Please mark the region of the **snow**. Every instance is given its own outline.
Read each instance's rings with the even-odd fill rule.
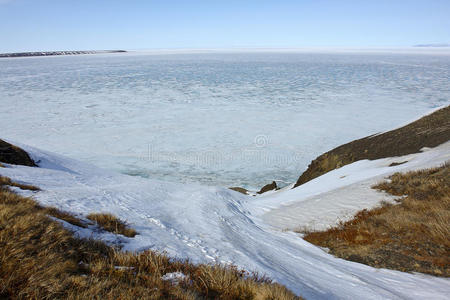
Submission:
[[[396,197],[371,189],[371,187],[386,178],[389,174],[438,166],[450,160],[450,141],[432,149],[422,149],[421,153],[370,161],[362,160],[327,173],[294,189],[273,193],[267,196],[264,194],[260,196],[250,205],[249,210],[257,215],[261,215],[264,221],[280,229],[310,229],[321,230],[336,224],[341,220],[345,221],[352,217],[357,211],[379,205],[381,201],[391,201]],[[392,162],[407,162],[397,166],[389,167]]]
[[[88,225],[88,228],[83,228],[69,223],[61,219],[52,216],[48,216],[56,221],[60,222],[65,228],[73,232],[74,235],[80,238],[92,239],[96,239],[101,240],[111,245],[115,245],[120,246],[128,242],[132,239],[121,235],[112,233],[104,230],[95,225]],[[83,220],[83,216],[76,216],[79,217]]]
[[[173,284],[178,284],[179,282],[185,280],[187,276],[181,272],[173,272],[171,273],[167,273],[161,277],[163,279],[161,280],[169,281]]]
[[[351,210],[351,205],[333,197],[334,190],[343,195],[347,186],[355,202],[362,190],[368,191],[368,179],[377,180],[395,171],[407,170],[440,164],[449,158],[449,143],[422,153],[399,158],[394,158],[372,161],[360,161],[329,173],[293,190],[284,189],[266,196],[246,196],[228,189],[190,184],[178,184],[124,175],[100,169],[88,164],[10,141],[26,150],[41,168],[7,165],[7,168],[0,168],[0,174],[24,182],[38,186],[43,190],[34,194],[34,198],[43,205],[49,205],[84,216],[92,212],[107,212],[115,214],[129,223],[140,233],[135,238],[116,237],[125,250],[137,251],[147,249],[166,251],[169,255],[180,258],[189,258],[194,262],[233,264],[250,271],[257,271],[268,276],[308,299],[447,299],[450,292],[450,280],[419,274],[410,274],[391,270],[379,269],[333,257],[321,249],[301,239],[298,234],[287,232],[269,224],[279,215],[294,220],[293,215],[281,210],[288,205],[303,205],[309,201],[316,201],[317,205],[307,204],[308,208],[317,207],[319,212],[300,214],[298,224],[305,224],[329,213],[333,217],[326,220],[327,224],[334,223],[334,216],[345,217],[344,207]],[[94,235],[111,243],[111,234],[98,234],[94,229],[75,229],[73,225],[65,224],[78,232],[80,236]],[[395,167],[386,167],[391,162],[402,160],[409,162]],[[376,203],[374,198],[369,203]]]

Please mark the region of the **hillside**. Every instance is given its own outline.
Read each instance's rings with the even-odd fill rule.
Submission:
[[[298,179],[294,186],[294,188],[299,186],[330,171],[363,159],[375,160],[383,158],[401,156],[418,152],[424,147],[435,147],[450,140],[450,105],[421,118],[420,119],[400,128],[383,133],[370,136],[347,143],[336,148],[321,155],[311,162],[307,169]]]
[[[428,273],[437,276],[450,277],[450,217],[450,164],[445,164],[439,167],[404,173],[396,173],[389,177],[390,181],[384,181],[372,187],[397,196],[394,203],[384,202],[378,207],[369,210],[365,209],[357,213],[354,218],[346,222],[342,222],[337,226],[324,231],[312,232],[307,232],[304,239],[314,244],[330,249],[330,253],[342,258],[370,265],[379,268],[388,268],[402,271]]]
[[[291,300],[300,299],[280,285],[272,283],[269,279],[243,271],[231,266],[208,265],[202,264],[195,265],[183,260],[172,259],[163,254],[150,251],[143,251],[138,254],[121,252],[117,246],[113,247],[92,239],[78,238],[72,230],[68,230],[64,224],[70,224],[74,227],[95,229],[97,222],[99,231],[104,223],[98,220],[90,224],[66,212],[53,208],[40,206],[33,199],[20,196],[11,191],[11,187],[36,191],[37,187],[22,185],[0,176],[0,299],[186,299],[280,299]],[[125,225],[116,219],[115,224]]]
[[[61,223],[79,238],[94,238],[113,246],[119,246],[124,251],[140,252],[147,251],[165,252],[167,256],[179,260],[189,259],[193,264],[224,265],[234,264],[240,269],[257,272],[286,287],[298,295],[307,299],[352,298],[376,299],[383,298],[422,298],[445,299],[449,291],[448,282],[441,278],[428,277],[371,267],[339,259],[299,238],[298,234],[273,229],[258,212],[267,210],[261,208],[266,199],[283,204],[276,195],[281,195],[290,201],[298,201],[298,191],[303,194],[306,184],[296,189],[281,190],[252,197],[225,188],[173,183],[124,175],[100,169],[91,165],[24,145],[19,145],[38,164],[38,168],[5,164],[0,170],[0,175],[9,178],[18,184],[39,187],[39,191],[34,192],[10,187],[23,196],[31,196],[41,207],[53,207],[59,211],[67,212],[84,222],[101,222],[103,228],[110,228],[115,232],[100,230],[100,226],[79,226],[72,220]],[[443,154],[448,154],[448,149],[443,147],[418,154],[407,163],[392,167],[381,168],[363,164],[352,170],[346,170],[349,165],[335,171],[351,172],[342,180],[338,173],[335,180],[322,176],[314,180],[320,192],[332,192],[333,186],[360,180],[362,176],[357,172],[368,171],[369,176],[388,169],[394,172],[402,168],[440,162]],[[114,233],[121,231],[121,225],[110,225],[111,215],[116,216],[137,233],[130,232],[129,237]],[[327,207],[337,213],[341,211],[335,198]],[[322,211],[320,219],[324,219],[330,211]],[[323,205],[316,203],[314,212]],[[120,268],[123,264],[110,263]]]

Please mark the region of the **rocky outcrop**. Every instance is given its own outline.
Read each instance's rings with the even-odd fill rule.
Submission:
[[[279,189],[275,181],[273,181],[273,182],[262,187],[258,192],[252,191],[250,191],[244,188],[240,187],[230,187],[229,189],[242,193],[242,194],[255,196],[258,194],[262,194],[268,191],[274,190],[278,190]]]
[[[37,166],[35,163],[25,151],[20,148],[6,142],[0,139],[0,162],[1,162],[9,164],[21,165],[33,167]]]
[[[257,193],[260,194],[264,193],[269,191],[278,189],[277,185],[275,181],[273,181],[273,182],[262,187]]]
[[[244,188],[240,187],[230,187],[229,189],[233,190],[237,192],[239,192],[243,194],[248,195],[248,190]]]
[[[389,157],[401,156],[419,152],[424,147],[435,147],[450,140],[450,106],[447,106],[405,126],[397,129],[380,134],[370,136],[347,143],[321,155],[311,162],[307,169],[298,179],[294,188],[328,172],[359,160],[367,159],[372,160]]]

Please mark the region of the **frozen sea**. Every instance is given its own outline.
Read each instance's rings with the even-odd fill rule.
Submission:
[[[450,103],[450,51],[440,54],[379,51],[375,53],[363,52],[320,53],[316,52],[228,52],[212,51],[191,53],[134,52],[119,54],[15,58],[0,59],[0,137],[55,152],[127,174],[177,182],[193,182],[210,185],[227,186],[242,186],[255,189],[273,180],[287,184],[295,181],[312,159],[336,146],[354,139],[402,125],[437,107]]]

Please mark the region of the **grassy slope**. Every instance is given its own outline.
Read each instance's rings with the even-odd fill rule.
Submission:
[[[383,182],[374,187],[398,196],[407,195],[397,200],[398,205],[384,203],[381,207],[370,210],[364,210],[358,213],[353,219],[338,226],[322,232],[310,232],[305,235],[304,239],[316,245],[329,248],[331,253],[339,257],[377,267],[388,268],[403,271],[413,271],[448,277],[450,276],[450,164],[442,167],[402,174],[396,173],[390,177],[390,182]]]
[[[403,127],[381,134],[367,137],[347,143],[321,155],[311,162],[307,169],[298,179],[294,187],[296,187],[328,172],[359,160],[366,159],[372,160],[377,159],[405,155],[419,152],[422,147],[434,147],[450,140],[450,105],[437,111]]]
[[[171,260],[167,256],[150,251],[145,251],[138,254],[121,252],[98,241],[80,239],[75,237],[58,222],[48,217],[49,214],[63,219],[73,224],[83,226],[83,222],[75,217],[55,209],[42,207],[30,198],[25,198],[11,192],[7,186],[15,184],[3,177],[0,187],[0,299],[59,299],[63,298],[78,299],[245,299],[299,299],[283,287],[268,280],[231,267],[192,264],[186,261]],[[176,283],[164,280],[161,276],[171,272],[181,272],[187,276]]]
[[[76,238],[57,221],[49,216],[65,221],[75,226],[86,228],[88,224],[69,213],[50,207],[42,207],[32,199],[23,197],[12,192],[9,187],[38,191],[37,187],[16,183],[6,177],[0,176],[0,299],[130,299],[300,299],[284,287],[256,274],[251,274],[236,268],[216,265],[192,264],[187,261],[173,260],[166,256],[152,251],[146,251],[139,253],[124,253],[99,241]],[[95,222],[105,230],[133,237],[138,233],[115,216],[107,214],[89,214],[88,219]],[[0,162],[36,166],[26,152],[19,148],[0,140]],[[181,272],[187,277],[175,281],[163,280],[162,276],[174,272]]]

